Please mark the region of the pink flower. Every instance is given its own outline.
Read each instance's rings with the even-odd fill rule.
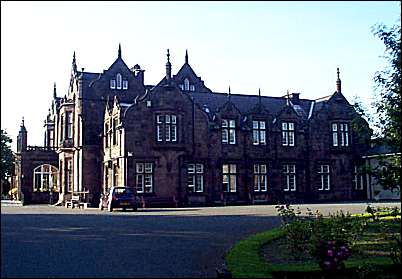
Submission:
[[[333,250],[327,250],[327,255],[328,257],[332,257],[334,253],[333,254]]]

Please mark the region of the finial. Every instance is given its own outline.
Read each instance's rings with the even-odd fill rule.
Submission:
[[[287,92],[286,97],[287,95],[286,101],[286,103],[289,107],[290,103],[290,98],[289,89],[287,89]]]
[[[337,70],[337,76],[336,87],[336,91],[340,93],[341,93],[341,87],[340,72],[338,67]]]
[[[73,54],[72,69],[75,73],[77,70],[76,59],[75,52],[75,50]]]
[[[185,61],[185,63],[188,64],[188,52],[186,48]]]
[[[260,105],[261,103],[261,91],[259,87],[258,94],[258,99]]]
[[[56,97],[56,82],[54,82],[54,90],[53,95],[55,99]]]
[[[22,118],[22,122],[21,126],[24,126],[24,115]]]
[[[227,94],[231,95],[231,89],[229,84],[229,93]]]
[[[166,72],[166,77],[167,85],[170,85],[171,79],[171,69],[170,56],[169,49],[167,49],[167,55]]]
[[[121,45],[119,42],[118,54],[118,58],[121,58]]]

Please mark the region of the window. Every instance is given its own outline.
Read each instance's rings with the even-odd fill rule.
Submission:
[[[123,89],[126,90],[128,89],[128,81],[127,80],[123,80]]]
[[[115,89],[116,87],[116,80],[112,79],[111,81],[110,79],[110,89]]]
[[[184,90],[184,85],[183,84],[179,84],[180,89],[183,90]]]
[[[72,159],[66,159],[66,172],[65,177],[67,189],[67,192],[72,192],[73,174],[72,163]]]
[[[117,119],[113,119],[113,130],[112,141],[113,145],[116,145],[117,141]]]
[[[253,145],[266,145],[266,122],[264,121],[253,121]]]
[[[153,189],[153,164],[151,163],[136,163],[136,189],[137,193],[152,193]]]
[[[176,142],[177,140],[177,119],[176,115],[172,114],[160,114],[162,115],[157,115],[156,120],[156,127],[157,129],[156,133],[157,141],[160,142]]]
[[[320,185],[318,189],[319,190],[321,191],[326,190],[330,190],[330,172],[329,165],[320,165],[319,168],[318,173],[320,177]]]
[[[292,122],[283,122],[282,125],[282,145],[285,146],[293,146],[295,145],[294,138],[294,123]]]
[[[340,147],[345,147],[349,146],[349,125],[346,123],[332,123],[332,145],[335,147],[342,146]]]
[[[49,142],[48,146],[53,147],[54,145],[54,130],[49,130]]]
[[[296,178],[295,165],[293,164],[284,164],[283,167],[282,174],[283,172],[284,184],[284,191],[296,191]]]
[[[186,79],[188,78],[184,79],[184,91],[189,91],[190,89],[190,83],[188,79]]]
[[[362,172],[361,168],[357,167],[359,166],[354,166],[354,177],[353,181],[354,189],[357,190],[363,190],[364,188],[364,174]]]
[[[236,144],[235,124],[235,120],[223,119],[222,120],[222,125],[221,123],[222,129],[222,143],[225,144]]]
[[[223,164],[222,168],[223,180],[223,190],[226,192],[236,192],[237,186],[236,168],[236,164]]]
[[[203,164],[188,164],[187,168],[188,180],[188,188],[190,192],[203,192],[204,182],[203,176],[204,172],[204,168]]]
[[[253,167],[253,171],[254,191],[256,192],[266,192],[267,190],[267,168],[266,164],[254,164]]]
[[[105,147],[107,148],[109,145],[109,127],[108,123],[105,123],[105,140],[104,138],[105,142]]]
[[[58,181],[58,171],[56,167],[46,164],[38,166],[34,170],[34,179],[33,184],[34,186],[33,191],[36,192],[42,192],[52,190],[56,190],[58,187],[57,183]]]
[[[66,112],[66,139],[72,139],[73,129],[73,125],[72,112]]]
[[[120,73],[119,72],[116,76],[117,85],[116,87],[117,89],[121,89],[122,87],[122,77]]]
[[[194,85],[190,85],[190,91],[195,91],[195,86]]]

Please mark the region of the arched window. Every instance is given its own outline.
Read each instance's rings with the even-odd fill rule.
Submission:
[[[184,91],[189,91],[190,89],[190,83],[188,79],[186,78],[184,81]]]
[[[51,190],[56,191],[58,190],[58,170],[56,167],[46,164],[44,164],[39,166],[34,169],[33,188],[34,193],[35,192],[40,192],[49,191],[49,189],[53,189]]]
[[[117,83],[117,89],[121,89],[122,87],[122,77],[120,73],[118,73],[116,77]]]

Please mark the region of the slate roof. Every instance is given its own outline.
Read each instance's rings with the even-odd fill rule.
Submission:
[[[215,92],[211,93],[187,92],[182,94],[188,94],[192,96],[195,102],[199,104],[201,108],[202,107],[208,107],[211,113],[218,111],[229,99],[229,95],[226,93],[219,93]],[[238,108],[241,114],[246,114],[248,113],[259,104],[259,95],[231,94],[230,98],[232,103]],[[269,113],[276,114],[280,112],[286,105],[286,99],[282,97],[277,97],[261,96],[261,103]],[[313,100],[300,99],[298,105],[293,105],[297,114],[303,118],[307,119],[312,101]]]

